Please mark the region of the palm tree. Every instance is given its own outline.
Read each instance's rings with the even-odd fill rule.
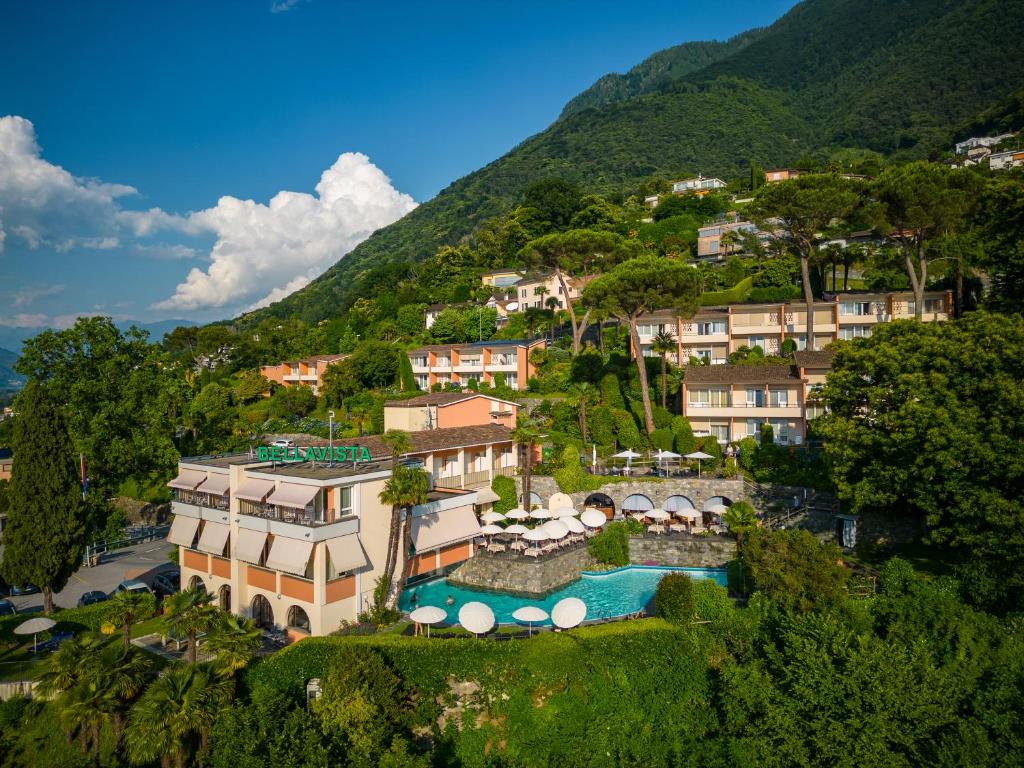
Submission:
[[[137,622],[153,615],[155,608],[155,600],[153,595],[147,592],[122,591],[118,593],[111,599],[108,619],[111,623],[122,626],[122,637],[123,645],[126,649],[130,646],[131,634],[131,626]]]
[[[252,620],[225,613],[221,618],[220,624],[207,640],[205,646],[215,657],[215,665],[222,674],[229,675],[238,670],[244,668],[261,644],[262,640],[260,628]]]
[[[384,577],[390,580],[393,572],[398,550],[398,540],[401,520],[400,515],[400,506],[393,505],[389,533],[389,541],[384,571]],[[392,452],[392,466],[393,470],[399,466],[399,458],[411,450],[411,441],[407,433],[401,430],[393,429],[385,432],[382,439]],[[394,470],[392,476],[389,482],[394,479]]]
[[[218,712],[229,701],[233,688],[233,681],[216,673],[210,665],[182,665],[173,666],[150,686],[132,709],[125,737],[128,757],[133,764],[143,765],[159,761],[163,768],[171,768],[172,764],[180,768],[191,762],[195,752],[201,755],[205,752],[208,735]]]
[[[570,386],[568,390],[570,404],[577,406],[579,428],[580,428],[581,439],[586,443],[587,437],[587,407],[594,402],[596,398],[596,392],[593,386],[588,382],[580,382]]]
[[[165,611],[167,615],[167,625],[181,636],[188,636],[188,648],[187,657],[190,664],[196,664],[198,659],[198,635],[208,633],[217,628],[218,624],[222,619],[222,611],[212,604],[212,595],[197,589],[188,589],[170,596],[165,600]]]
[[[561,301],[555,296],[549,296],[545,302],[545,305],[551,314],[551,333],[552,343],[554,343],[555,331],[555,327],[558,317],[558,313],[561,308]]]
[[[722,518],[730,533],[735,536],[737,540],[738,558],[740,570],[740,582],[744,581],[743,572],[744,561],[743,552],[743,545],[745,537],[757,529],[758,523],[755,511],[749,503],[741,501],[731,504]]]
[[[652,350],[661,357],[662,409],[666,408],[667,396],[667,355],[677,351],[678,347],[676,337],[669,331],[661,330],[653,337],[651,346]]]
[[[523,507],[529,511],[531,494],[531,478],[534,449],[540,440],[541,435],[536,423],[528,419],[523,419],[516,427],[513,433],[513,439],[520,449],[520,454],[524,459],[521,465],[521,469],[523,481]]]
[[[96,635],[84,635],[71,642],[63,643],[52,655],[47,658],[38,677],[37,693],[44,698],[49,698],[68,690],[76,685],[88,671],[91,666],[91,659],[95,657],[97,648],[105,642],[104,638]]]
[[[412,516],[412,506],[425,503],[430,486],[429,476],[424,471],[401,464],[397,464],[393,467],[391,477],[387,480],[379,495],[381,503],[392,505],[392,537],[389,541],[389,552],[384,574],[389,580],[389,589],[402,586],[394,579],[394,572],[399,561],[398,552],[401,548],[401,557],[403,580],[405,576],[411,538]],[[399,547],[398,523],[403,509],[405,513],[405,522]],[[389,590],[389,601],[397,595],[398,589]]]

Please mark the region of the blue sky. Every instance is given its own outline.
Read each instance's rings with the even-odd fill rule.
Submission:
[[[606,72],[624,71],[654,51],[692,39],[721,39],[774,20],[793,3],[752,0],[649,2],[633,8],[610,2],[413,3],[298,2],[255,0],[244,2],[116,3],[112,2],[10,3],[0,6],[0,115],[24,119],[0,124],[0,172],[42,187],[26,191],[0,181],[0,228],[5,234],[0,260],[0,327],[33,322],[64,323],[76,313],[100,311],[145,320],[175,317],[209,320],[270,299],[310,279],[373,228],[396,218],[455,179],[487,163],[554,120],[565,102]],[[290,273],[269,262],[283,249],[297,267]],[[246,265],[245,252],[266,250],[265,261]],[[301,194],[268,206],[282,189]],[[258,229],[272,234],[254,242]],[[156,208],[145,216],[124,215]]]

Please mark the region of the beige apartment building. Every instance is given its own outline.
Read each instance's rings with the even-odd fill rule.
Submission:
[[[310,446],[262,448],[252,453],[180,459],[178,476],[171,481],[173,522],[167,540],[178,546],[182,588],[204,588],[223,609],[254,619],[260,626],[285,628],[293,638],[328,634],[370,607],[375,583],[384,570],[392,509],[378,499],[393,468],[392,454],[380,436],[369,436],[328,447],[327,441],[310,438]],[[509,427],[489,424],[410,432],[412,450],[401,460],[422,465],[434,482],[426,503],[413,508],[412,540],[401,544],[409,554],[412,577],[439,574],[472,556],[480,528],[477,513],[496,499],[488,486],[495,475],[515,475],[518,457]]]
[[[397,429],[410,432],[468,426],[492,423],[514,428],[518,414],[519,404],[511,401],[472,392],[437,392],[420,395],[404,400],[388,401],[385,405],[384,430]]]
[[[495,374],[502,374],[507,386],[514,390],[525,389],[529,378],[535,374],[535,368],[529,361],[530,352],[537,348],[545,348],[546,341],[509,340],[481,342],[458,345],[428,345],[407,352],[417,385],[422,390],[429,390],[436,384],[442,386],[453,384],[465,387],[471,382],[493,385]]]
[[[579,298],[586,283],[585,279],[569,276],[565,277],[568,290],[567,296],[556,274],[531,273],[526,275],[516,283],[518,311],[524,311],[529,308],[548,308],[548,300],[552,297],[558,300],[559,308],[566,309],[569,301],[573,301]]]
[[[807,310],[804,301],[767,304],[735,304],[724,307],[702,308],[693,318],[679,319],[669,311],[659,311],[639,318],[638,328],[642,353],[646,356],[657,356],[651,345],[654,336],[663,331],[670,333],[677,340],[677,350],[671,358],[676,365],[686,365],[691,358],[698,358],[714,365],[725,364],[729,354],[743,347],[759,346],[768,355],[778,355],[785,340],[792,337],[800,350],[807,348]],[[869,336],[876,325],[898,319],[913,319],[915,315],[914,296],[909,293],[855,293],[837,294],[814,303],[814,347],[820,350],[833,341]],[[948,320],[952,314],[952,293],[948,292],[926,292],[923,321]]]
[[[323,383],[323,375],[329,366],[345,359],[349,355],[341,354],[329,354],[282,362],[281,364],[261,366],[260,373],[270,381],[285,387],[304,386],[310,387],[315,395],[319,396]]]

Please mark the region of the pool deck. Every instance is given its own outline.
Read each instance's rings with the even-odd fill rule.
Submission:
[[[582,572],[593,569],[596,564],[585,545],[563,551],[535,560],[526,558],[520,555],[509,557],[482,552],[465,562],[448,576],[449,583],[477,590],[489,590],[529,598],[542,598],[578,580]]]

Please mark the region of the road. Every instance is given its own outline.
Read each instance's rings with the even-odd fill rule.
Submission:
[[[62,608],[74,608],[80,596],[87,591],[98,590],[109,593],[123,580],[138,579],[151,584],[153,576],[160,571],[178,569],[168,558],[168,553],[173,547],[164,539],[140,544],[105,554],[100,564],[94,568],[81,567],[71,578],[63,590],[54,596],[55,604]],[[10,598],[19,611],[42,609],[41,593]]]

